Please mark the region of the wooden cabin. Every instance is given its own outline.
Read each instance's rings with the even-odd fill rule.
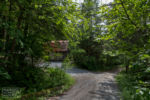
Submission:
[[[51,56],[51,60],[56,60],[57,61],[58,60],[62,60],[66,57],[69,50],[68,51],[68,47],[69,41],[67,40],[58,40],[56,41],[51,41],[50,46],[52,49],[51,53],[52,51]]]

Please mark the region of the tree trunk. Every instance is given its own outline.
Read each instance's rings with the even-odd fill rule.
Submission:
[[[129,61],[127,61],[126,68],[126,73],[130,72],[129,71]]]
[[[129,70],[129,66],[127,64],[126,68],[126,72],[127,74]]]

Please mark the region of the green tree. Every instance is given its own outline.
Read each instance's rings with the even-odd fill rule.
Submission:
[[[26,81],[25,84],[21,83],[24,78],[31,75],[30,80],[34,80],[36,76],[34,77],[33,73],[34,73],[38,70],[40,73],[39,69],[36,70],[32,72],[30,69],[34,70],[35,65],[37,60],[41,59],[44,54],[45,49],[44,48],[44,44],[49,41],[56,39],[66,39],[69,34],[70,29],[67,25],[69,16],[71,16],[72,12],[75,10],[76,6],[71,0],[63,0],[65,1],[57,0],[41,0],[43,1],[35,0],[1,0],[0,3],[0,68],[0,76],[4,77],[4,73],[6,73],[5,79],[2,81],[8,81],[8,75],[9,77],[9,82],[15,85],[19,84],[20,85],[25,85],[23,86],[29,85]],[[34,75],[38,75],[38,72],[37,74]],[[23,72],[25,71],[26,73]]]
[[[125,59],[126,69],[128,70],[129,65],[138,60],[140,53],[140,52],[147,51],[147,50],[149,47],[150,34],[149,36],[150,25],[148,24],[149,14],[150,2],[147,0],[114,0],[114,2],[106,6],[103,6],[101,11],[105,17],[104,16],[104,20],[107,20],[107,26],[108,32],[107,37],[109,36],[111,41],[116,48],[121,53],[125,56],[124,59]]]

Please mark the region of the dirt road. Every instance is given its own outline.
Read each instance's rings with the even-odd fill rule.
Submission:
[[[120,100],[119,91],[116,83],[114,78],[117,73],[117,72],[112,71],[110,72],[103,72],[95,73],[84,70],[79,69],[75,68],[71,69],[66,72],[70,74],[76,79],[76,83],[75,84],[70,90],[63,94],[63,96],[55,98],[54,100]]]

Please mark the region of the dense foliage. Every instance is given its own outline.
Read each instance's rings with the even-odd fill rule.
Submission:
[[[147,0],[114,0],[114,2],[108,5],[102,6],[101,10],[103,14],[103,20],[107,20],[106,23],[105,27],[106,27],[108,32],[104,35],[112,46],[114,46],[115,47],[111,50],[115,50],[118,54],[122,55],[123,62],[122,62],[124,67],[125,65],[127,74],[120,74],[122,75],[118,76],[118,80],[120,84],[121,89],[123,90],[123,94],[124,100],[148,100],[149,98],[149,86],[150,82],[149,78],[150,74],[149,70],[150,66],[150,59],[149,61],[150,55],[150,50],[149,52],[150,44],[149,46],[150,38],[150,22],[149,24],[150,18],[149,20],[150,14],[150,2]]]
[[[136,0],[137,1],[129,0],[116,0],[111,4],[113,6],[109,7],[104,7],[103,6],[102,11],[104,14],[104,20],[107,20],[107,24],[106,26],[108,30],[108,34],[105,35],[108,37],[109,37],[109,41],[111,42],[114,47],[115,45],[115,50],[119,51],[120,53],[124,55],[125,62],[126,66],[130,66],[129,65],[134,63],[138,60],[140,56],[147,55],[148,57],[149,53],[149,49],[148,51],[149,45],[150,34],[149,36],[150,29],[150,25],[148,24],[149,18],[149,14],[150,2],[149,2],[146,0],[140,0],[142,1]]]
[[[75,6],[76,6],[73,2],[69,1],[49,0],[41,0],[43,1],[35,0],[3,0],[1,1],[0,2],[0,88],[5,87],[17,87],[24,88],[24,92],[32,92],[41,91],[39,90],[60,86],[62,86],[66,83],[64,82],[68,83],[68,80],[65,80],[66,76],[64,72],[57,69],[58,70],[50,70],[49,74],[37,66],[36,65],[37,62],[41,59],[42,59],[45,54],[45,49],[44,44],[52,40],[62,39],[66,39],[69,30],[67,26],[68,20],[68,18],[72,12],[71,11],[75,10]],[[57,83],[56,81],[60,81],[60,77],[65,79],[60,82]]]

